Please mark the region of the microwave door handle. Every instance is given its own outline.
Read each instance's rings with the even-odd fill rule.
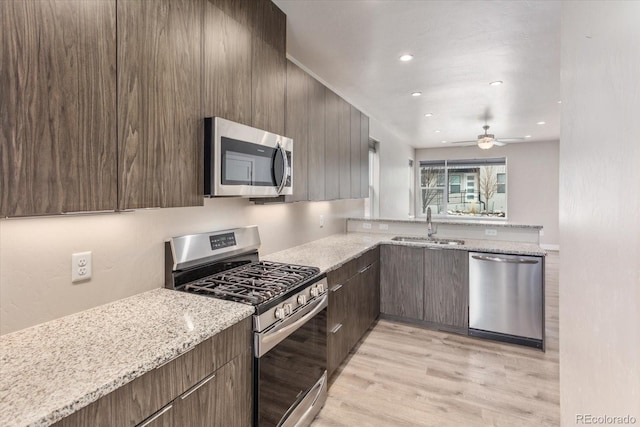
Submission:
[[[279,143],[277,143],[277,148],[281,154],[283,159],[283,173],[282,180],[277,190],[277,194],[280,195],[283,190],[286,184],[288,173],[289,166],[286,151],[283,146]]]

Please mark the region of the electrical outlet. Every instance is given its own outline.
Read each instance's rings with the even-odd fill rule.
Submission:
[[[88,251],[89,252],[84,252],[76,253],[72,254],[72,282],[74,283],[91,279],[92,273],[92,252]]]
[[[388,230],[389,228],[388,224],[379,224],[379,230]]]
[[[371,223],[364,223],[363,222],[362,227],[365,229],[371,229]]]
[[[490,236],[497,236],[497,230],[495,229],[485,229],[485,235]]]
[[[324,217],[325,216],[321,215],[319,217],[319,224],[320,228],[323,228],[324,226]]]

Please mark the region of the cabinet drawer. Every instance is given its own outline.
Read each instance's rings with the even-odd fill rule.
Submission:
[[[328,272],[327,275],[328,284],[330,288],[334,286],[339,284],[343,284],[352,277],[358,272],[358,259],[354,259],[349,261],[344,264],[339,268]]]
[[[379,246],[366,252],[360,256],[357,260],[357,267],[358,273],[364,269],[368,266],[378,261],[380,257]]]

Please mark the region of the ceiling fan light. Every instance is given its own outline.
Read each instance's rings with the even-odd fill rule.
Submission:
[[[493,135],[487,135],[483,136],[480,136],[478,140],[478,147],[482,149],[488,149],[492,148],[494,144],[494,140]]]

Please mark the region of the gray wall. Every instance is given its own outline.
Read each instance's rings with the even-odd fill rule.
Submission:
[[[261,254],[267,254],[346,230],[346,217],[362,216],[363,200],[348,200],[329,202],[305,202],[260,206],[240,198],[206,199],[204,207],[140,210],[131,213],[0,220],[0,335],[133,295],[148,290],[164,286],[164,239],[174,236],[254,224],[258,225],[262,241]],[[93,279],[85,283],[71,284],[71,253],[92,250]],[[319,228],[319,215],[324,215],[325,227]]]
[[[560,261],[560,385],[562,426],[576,425],[576,414],[619,416],[632,415],[640,423],[640,221],[640,31],[640,2],[593,2],[562,2],[562,126],[560,150],[560,242],[562,249]]]
[[[536,142],[509,144],[503,147],[497,147],[487,150],[482,150],[475,146],[465,147],[416,149],[416,163],[422,160],[432,160],[469,159],[493,157],[507,157],[507,214],[509,222],[524,224],[543,225],[543,234],[540,238],[540,243],[547,248],[556,249],[559,244],[558,196],[559,152],[559,141]],[[419,181],[416,185],[417,207],[421,206],[419,186]]]

